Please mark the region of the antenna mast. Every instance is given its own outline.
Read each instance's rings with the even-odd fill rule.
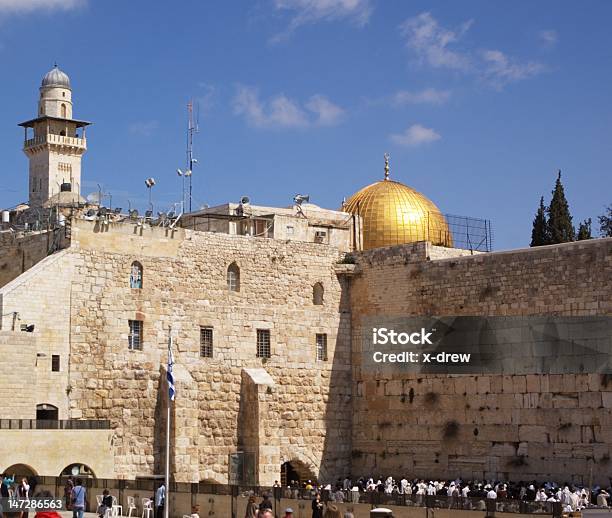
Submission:
[[[193,166],[199,162],[193,156],[193,135],[199,132],[197,116],[194,119],[193,106],[193,100],[190,100],[187,105],[188,109],[188,120],[187,143],[187,169],[184,176],[189,176],[189,212],[192,212],[192,178]]]

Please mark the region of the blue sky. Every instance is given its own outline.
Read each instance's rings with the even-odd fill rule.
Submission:
[[[82,193],[97,191],[97,182],[113,195],[113,204],[146,206],[145,178],[155,176],[154,198],[160,208],[181,199],[181,184],[174,170],[185,165],[186,104],[191,97],[198,100],[200,131],[195,140],[194,205],[225,203],[247,194],[255,204],[287,206],[295,193],[309,193],[313,202],[333,209],[359,188],[383,177],[383,153],[391,154],[391,176],[428,195],[443,212],[492,219],[496,250],[528,246],[533,218],[541,194],[548,200],[560,167],[576,227],[580,219],[598,216],[612,200],[612,47],[610,33],[612,2],[522,1],[263,0],[251,2],[72,0],[0,0],[0,61],[2,68],[0,124],[1,171],[0,206],[11,206],[27,198],[27,161],[21,151],[23,131],[15,125],[34,116],[41,77],[56,61],[72,78],[75,117],[95,122],[88,132],[89,150],[84,160]]]

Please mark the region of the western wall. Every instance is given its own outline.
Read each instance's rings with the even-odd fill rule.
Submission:
[[[395,315],[438,315],[519,316],[534,315],[579,316],[612,314],[612,238],[527,249],[459,257],[447,257],[452,251],[421,242],[357,253],[358,273],[351,281],[353,402],[352,445],[352,474],[364,473],[468,479],[545,480],[608,483],[612,437],[612,386],[608,376],[596,373],[547,375],[446,375],[422,374],[383,376],[363,368],[362,337],[371,331],[367,323]]]

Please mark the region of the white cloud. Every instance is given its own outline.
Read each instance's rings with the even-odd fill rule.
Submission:
[[[326,97],[319,95],[313,95],[303,107],[296,101],[283,94],[279,94],[266,102],[260,100],[257,89],[239,84],[237,93],[233,101],[234,113],[245,117],[248,123],[258,128],[304,128],[312,126],[329,126],[338,123],[344,114],[344,110],[330,101]]]
[[[401,24],[400,30],[406,41],[406,46],[415,56],[419,63],[425,64],[435,68],[443,68],[459,70],[482,78],[493,87],[499,89],[509,83],[533,77],[546,69],[543,64],[533,61],[521,62],[515,58],[508,56],[500,50],[475,50],[467,48],[458,48],[458,44],[471,27],[473,20],[469,20],[460,25],[458,29],[449,29],[444,27],[428,12],[424,12],[414,17],[410,18]],[[556,33],[552,31],[545,31],[549,42],[556,41]]]
[[[328,126],[336,124],[344,117],[344,110],[330,101],[326,97],[319,95],[314,95],[310,99],[306,104],[306,108],[317,115],[316,125]]]
[[[148,121],[140,121],[132,123],[128,128],[130,133],[141,136],[148,137],[152,135],[157,129],[159,125],[158,121],[154,120]]]
[[[36,11],[68,10],[80,7],[86,4],[86,0],[0,0],[0,14],[19,14],[28,13]]]
[[[395,144],[406,147],[415,147],[434,142],[441,139],[441,135],[431,128],[427,128],[419,124],[415,124],[407,128],[403,133],[397,134],[391,134],[390,137]]]
[[[429,12],[423,12],[415,17],[407,19],[399,28],[406,39],[406,46],[414,52],[419,61],[431,65],[429,66],[464,70],[469,69],[471,65],[469,56],[461,51],[452,49],[452,45],[458,42],[469,29],[473,20],[465,21],[457,30],[444,29]]]
[[[403,90],[397,92],[391,97],[392,104],[400,106],[407,104],[445,104],[449,99],[452,93],[448,90],[440,90],[433,88],[427,88],[423,90],[414,92]]]
[[[286,30],[272,38],[272,42],[277,42],[289,36],[294,30],[303,25],[323,21],[331,21],[345,19],[360,27],[367,23],[372,11],[371,0],[274,0],[274,6],[279,11],[293,12],[293,15]]]
[[[545,47],[550,48],[554,47],[558,41],[558,33],[554,30],[544,30],[539,33],[540,39]]]
[[[484,65],[483,73],[485,78],[494,86],[500,88],[508,83],[526,79],[534,76],[542,72],[545,68],[541,63],[530,61],[521,63],[516,60],[509,57],[499,50],[484,50],[482,54]]]

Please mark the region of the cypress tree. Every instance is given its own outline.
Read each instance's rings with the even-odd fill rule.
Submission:
[[[546,210],[543,195],[540,200],[540,204],[535,216],[533,223],[531,242],[530,246],[532,247],[550,244],[550,239],[547,219],[546,218]]]
[[[561,180],[561,171],[559,170],[550,205],[548,209],[548,224],[550,236],[550,242],[554,244],[574,241],[575,235],[575,231],[573,225],[568,203],[565,197],[564,190]]]
[[[602,237],[612,237],[612,204],[606,208],[606,212],[602,215],[598,217],[600,225],[600,232]]]
[[[580,222],[577,234],[577,240],[586,240],[592,238],[591,227],[591,218],[587,218],[584,222]]]

